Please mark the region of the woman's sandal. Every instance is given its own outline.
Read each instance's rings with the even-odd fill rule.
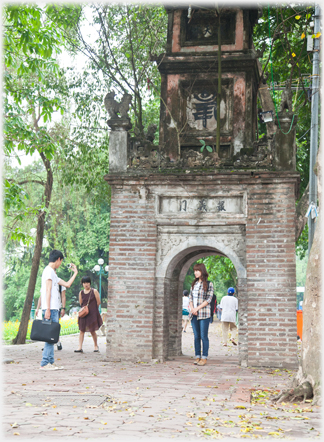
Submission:
[[[83,349],[79,349],[81,350],[74,350],[74,352],[79,353],[83,353]]]
[[[95,349],[94,352],[99,352],[99,347],[96,351]]]

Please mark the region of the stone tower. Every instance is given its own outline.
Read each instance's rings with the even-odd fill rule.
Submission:
[[[284,110],[278,115],[281,129],[272,136],[257,141],[257,98],[259,82],[258,60],[252,44],[253,27],[257,21],[259,11],[249,8],[222,8],[220,17],[221,35],[221,94],[218,96],[218,18],[215,9],[194,9],[168,8],[167,51],[156,59],[161,73],[161,103],[159,144],[154,144],[154,128],[150,128],[145,140],[129,136],[130,122],[124,112],[107,120],[111,130],[109,146],[109,174],[104,177],[112,189],[110,234],[107,356],[113,360],[164,360],[181,354],[181,311],[183,282],[190,265],[200,258],[212,255],[228,256],[234,264],[238,278],[237,290],[239,302],[239,358],[242,365],[281,367],[297,367],[295,245],[295,205],[299,176],[295,170],[295,120],[291,131],[287,134],[292,118],[292,112]],[[217,114],[220,109],[220,147],[216,152]],[[203,145],[210,147],[201,151]]]

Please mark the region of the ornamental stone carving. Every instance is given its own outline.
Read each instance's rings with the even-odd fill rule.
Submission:
[[[132,95],[128,94],[124,94],[120,102],[118,102],[114,99],[115,95],[116,95],[114,91],[109,91],[105,97],[104,102],[105,107],[109,115],[110,119],[129,119],[128,115],[129,107],[131,103],[132,99]]]

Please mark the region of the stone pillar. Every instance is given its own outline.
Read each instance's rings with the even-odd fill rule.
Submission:
[[[182,296],[179,296],[179,277],[180,269],[176,268],[173,272],[172,276],[170,280],[169,289],[169,341],[168,356],[171,358],[181,355],[182,321]],[[181,311],[181,315],[179,314]]]
[[[154,311],[153,334],[153,358],[162,362],[167,358],[168,352],[169,319],[169,285],[170,283],[169,278],[165,278],[157,277],[155,284],[156,288],[154,296]]]
[[[275,139],[275,148],[274,165],[276,170],[295,171],[296,169],[296,131],[297,115],[293,116],[292,112],[283,111],[278,113],[279,124],[277,118],[275,121],[277,128]]]
[[[109,141],[109,173],[123,172],[127,172],[127,158],[128,136],[128,132],[132,127],[132,125],[129,118],[125,119],[116,118],[108,120],[107,123],[111,130]]]

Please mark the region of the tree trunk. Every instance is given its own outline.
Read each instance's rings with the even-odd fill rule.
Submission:
[[[12,344],[25,344],[28,327],[28,325],[31,309],[36,283],[37,276],[40,262],[44,234],[45,218],[46,214],[45,211],[39,211],[38,217],[35,247],[32,262],[31,272],[25,301],[22,314],[18,332],[15,338],[13,339]],[[40,155],[45,166],[47,177],[44,194],[45,207],[48,208],[50,203],[53,184],[53,175],[50,162],[41,151]]]
[[[304,229],[307,222],[307,218],[305,216],[306,213],[309,205],[309,184],[308,184],[304,192],[297,205],[296,210],[296,216],[295,237],[296,243]]]
[[[322,331],[321,298],[321,247],[322,243],[321,236],[320,216],[317,219],[313,244],[310,253],[307,266],[305,290],[303,305],[303,325],[301,365],[295,381],[299,383],[307,381],[312,385],[314,398],[313,404],[319,404],[320,400],[321,366],[321,335]]]
[[[317,219],[313,243],[310,252],[307,265],[305,291],[303,303],[303,324],[302,347],[301,366],[296,377],[296,382],[307,381],[312,385],[314,398],[312,403],[320,406],[321,400],[321,347],[322,341],[321,337],[322,331],[322,312],[321,308],[322,302],[321,298],[322,288],[322,238],[321,233],[322,229],[321,222],[321,214]],[[317,176],[319,206],[321,203],[321,198],[322,194],[321,190],[322,176],[321,162],[322,158],[322,149],[320,144],[315,167],[315,172]]]
[[[309,255],[306,274],[306,280],[303,304],[303,323],[302,344],[301,361],[299,369],[293,381],[294,388],[284,392],[274,399],[278,402],[295,397],[303,391],[305,396],[307,389],[309,394],[309,390],[311,386],[311,397],[313,397],[313,405],[321,405],[321,354],[322,312],[321,307],[322,275],[321,271],[322,253],[321,221],[319,216],[316,222],[316,226],[313,244]],[[315,167],[315,171],[318,181],[318,196],[319,204],[321,204],[321,184],[322,180],[321,163],[321,144],[317,156],[317,162]]]
[[[137,117],[136,116],[137,122],[137,127],[141,136],[144,137],[143,117],[142,108],[142,102],[141,97],[137,88],[137,92],[135,94],[135,98],[137,102],[138,106]]]

